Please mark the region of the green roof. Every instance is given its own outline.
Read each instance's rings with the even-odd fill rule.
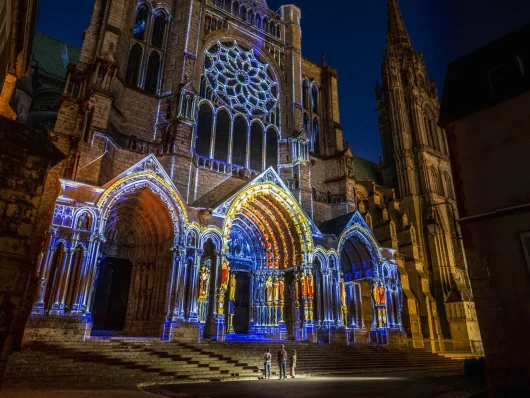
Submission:
[[[77,63],[81,53],[81,48],[77,47],[65,42],[39,32],[35,32],[32,51],[33,55],[33,58],[37,63],[38,68],[48,74],[50,74],[57,78],[64,79],[66,76],[67,67],[69,63]]]
[[[354,175],[357,180],[362,181],[373,181],[378,185],[382,185],[382,175],[380,165],[374,162],[358,157],[354,157]]]

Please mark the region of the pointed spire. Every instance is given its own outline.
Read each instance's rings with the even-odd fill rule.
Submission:
[[[401,13],[398,3],[398,0],[388,0],[388,27],[387,36],[390,41],[394,43],[404,43],[401,41],[395,39],[399,39],[406,38],[406,43],[410,44],[410,40]]]
[[[327,64],[325,52],[322,52],[322,67],[327,67]]]

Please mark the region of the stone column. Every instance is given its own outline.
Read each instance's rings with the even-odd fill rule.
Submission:
[[[92,308],[92,300],[94,292],[96,287],[95,285],[98,267],[99,267],[100,253],[99,253],[102,240],[99,236],[94,239],[94,244],[90,258],[88,271],[89,273],[85,284],[84,291],[84,297],[83,304],[87,316],[91,316],[90,315]]]
[[[204,254],[204,249],[196,249],[195,254],[195,259],[194,263],[190,272],[190,276],[189,280],[191,284],[188,313],[188,320],[193,323],[199,323],[198,308],[198,288],[199,271],[201,258]]]
[[[44,264],[41,268],[41,274],[40,282],[41,284],[39,297],[37,301],[34,305],[32,312],[34,314],[44,314],[45,310],[45,305],[44,300],[48,283],[49,276],[51,265],[56,249],[56,247],[51,247],[51,244],[49,244],[46,257]]]
[[[55,315],[62,314],[64,311],[64,301],[67,289],[68,278],[70,270],[73,248],[68,248],[70,249],[65,249],[65,253],[62,266],[61,267],[61,271],[59,275],[57,288],[52,307],[50,314]]]

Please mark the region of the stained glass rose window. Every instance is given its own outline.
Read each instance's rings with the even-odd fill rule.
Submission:
[[[269,65],[258,60],[253,50],[241,49],[235,41],[231,43],[218,43],[209,49],[205,55],[205,74],[209,85],[222,102],[233,109],[253,116],[262,116],[268,114],[276,107],[278,99],[278,84],[273,79],[269,70]]]

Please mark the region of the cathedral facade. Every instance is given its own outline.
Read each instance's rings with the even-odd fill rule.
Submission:
[[[444,132],[436,126],[439,108],[435,83],[428,80],[421,55],[413,50],[396,1],[389,1],[389,24],[381,83],[376,88],[384,161],[380,166],[356,157],[344,140],[340,121],[337,72],[323,61],[320,66],[302,57],[300,9],[290,4],[272,12],[264,0],[215,0],[113,1],[97,0],[78,63],[70,66],[52,138],[67,158],[48,174],[37,232],[46,236],[38,262],[41,285],[25,338],[42,339],[42,330],[82,338],[112,330],[124,335],[185,339],[210,338],[221,340],[256,338],[407,344],[436,350],[455,349],[481,351],[480,336],[457,227],[450,167]]]

